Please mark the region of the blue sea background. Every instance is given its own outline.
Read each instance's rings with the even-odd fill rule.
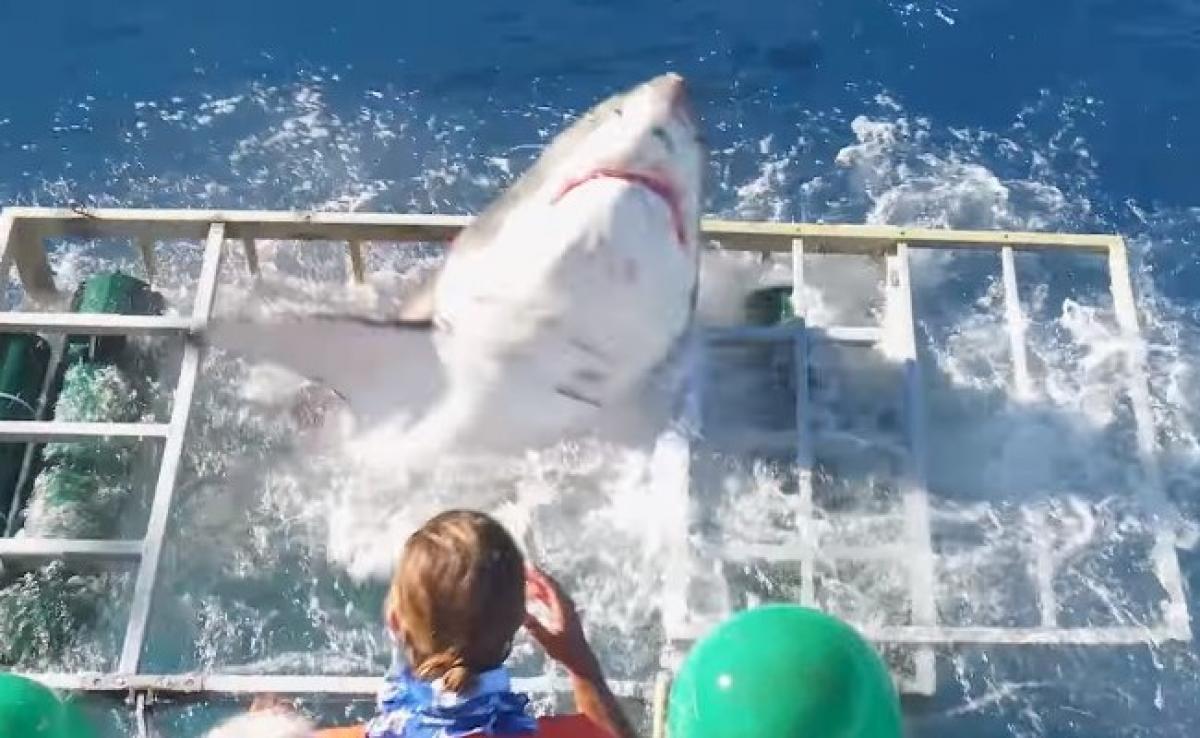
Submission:
[[[839,222],[917,222],[938,226],[1120,232],[1131,242],[1144,323],[1159,363],[1185,375],[1179,392],[1158,400],[1179,431],[1170,492],[1186,511],[1194,511],[1197,490],[1190,435],[1200,408],[1192,367],[1200,331],[1200,84],[1200,3],[1193,0],[952,0],[810,0],[758,2],[591,0],[530,0],[520,3],[225,2],[37,2],[0,0],[0,204],[475,212],[536,155],[538,147],[573,115],[615,90],[670,68],[687,76],[714,155],[706,212],[732,217]],[[1115,652],[1100,658],[1048,654],[1038,672],[987,688],[952,689],[910,708],[913,736],[1192,736],[1200,732],[1200,691],[1191,644],[1159,651]],[[1188,586],[1200,585],[1200,559],[1182,552]],[[943,683],[970,682],[963,674],[943,673]]]

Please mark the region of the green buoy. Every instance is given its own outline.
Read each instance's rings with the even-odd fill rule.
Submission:
[[[672,687],[668,706],[667,729],[668,738],[900,738],[903,734],[899,700],[889,671],[877,652],[850,625],[818,611],[793,605],[771,605],[738,613],[700,641],[688,655]]]
[[[96,734],[77,706],[69,699],[62,699],[53,691],[33,680],[7,673],[0,673],[0,736],[15,738],[93,738]]]

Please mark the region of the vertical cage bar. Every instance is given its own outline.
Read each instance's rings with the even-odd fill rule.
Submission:
[[[16,228],[15,220],[9,211],[0,211],[0,289],[7,293],[8,281],[12,270],[13,256],[10,248]],[[4,300],[7,308],[7,299]]]
[[[354,239],[348,241],[348,252],[352,279],[355,284],[364,284],[366,276],[364,259],[361,241]]]
[[[34,458],[39,444],[29,443],[26,447],[18,477],[15,491],[5,524],[4,535],[11,536],[15,534],[19,512],[26,500],[30,478],[35,472]],[[49,409],[51,392],[64,354],[67,341],[65,335],[55,335],[47,339],[51,347],[51,356],[44,375],[33,420],[45,420]]]
[[[804,268],[805,251],[803,239],[793,239],[792,244],[793,289],[791,298],[793,314],[800,323],[793,339],[796,438],[797,516],[802,542],[801,577],[801,603],[807,605],[815,604],[815,563],[817,542],[813,514],[813,473],[814,455],[809,417],[809,359],[805,297],[807,289]]]
[[[14,219],[9,211],[0,211],[0,291],[7,294],[8,282],[12,267],[12,256],[9,248],[16,226]],[[8,511],[5,511],[3,536],[11,536],[15,531],[15,522],[21,504],[20,493],[24,479],[27,475],[31,454],[28,449],[23,459],[17,490],[13,497]]]
[[[902,332],[899,357],[903,362],[905,421],[909,443],[908,462],[903,481],[903,505],[910,557],[909,566],[909,579],[913,624],[919,626],[936,626],[935,580],[927,486],[927,444],[922,377],[917,352],[915,313],[911,276],[909,246],[901,241],[896,244],[895,255],[890,259],[891,309],[896,309],[896,324]],[[914,653],[916,669],[915,687],[918,691],[931,692],[936,688],[936,668],[934,651],[924,646]]]
[[[258,276],[260,271],[256,240],[252,237],[246,237],[242,239],[245,258],[247,263],[247,267],[252,276]]]
[[[198,342],[185,340],[178,381],[174,392],[171,415],[155,487],[143,550],[119,662],[119,672],[131,674],[138,671],[157,581],[164,540],[169,521],[180,459],[201,359],[201,350]],[[202,330],[207,326],[214,299],[224,242],[225,226],[221,222],[210,224],[198,286],[191,317],[194,329]]]
[[[652,738],[667,738],[666,723],[670,689],[672,681],[671,673],[665,670],[658,673],[655,681],[652,706]]]
[[[1043,536],[1033,542],[1034,550],[1034,575],[1037,592],[1040,620],[1042,626],[1049,628],[1057,628],[1058,601],[1054,586],[1056,563],[1054,552],[1051,545],[1052,541]],[[1047,529],[1047,522],[1043,515],[1040,520],[1039,527],[1043,530]]]
[[[692,441],[701,433],[707,356],[707,347],[703,334],[697,330],[686,349],[684,356],[684,385],[681,406],[672,423],[656,439],[651,461],[651,480],[656,496],[668,502],[664,508],[673,512],[663,517],[664,558],[664,585],[661,592],[660,615],[668,643],[660,656],[664,668],[673,668],[673,663],[682,657],[681,647],[693,629],[693,617],[689,607],[689,592],[701,565],[690,534],[694,511],[691,484]]]
[[[1038,544],[1036,551],[1036,579],[1040,619],[1042,626],[1049,628],[1057,628],[1057,620],[1058,602],[1054,587],[1055,564],[1052,552],[1048,546]]]
[[[1026,340],[1026,323],[1021,306],[1015,264],[1014,249],[1006,244],[1001,249],[1002,282],[1004,291],[1006,328],[1008,333],[1013,371],[1012,381],[1017,400],[1030,400],[1033,395],[1032,381],[1029,374]],[[1055,560],[1050,541],[1040,540],[1034,542],[1034,575],[1041,625],[1053,629],[1057,624],[1058,600],[1054,588]]]
[[[135,239],[137,249],[141,257],[148,281],[153,283],[155,279],[157,271],[157,264],[155,250],[155,240],[151,237],[147,235],[141,235]]]
[[[1010,351],[1013,364],[1013,382],[1018,399],[1026,400],[1032,397],[1033,391],[1028,366],[1027,349],[1025,340],[1026,324],[1020,303],[1013,247],[1004,245],[1001,250],[1002,278],[1004,290],[1006,324],[1010,345]]]
[[[18,224],[10,212],[0,212],[0,291],[7,291],[9,275],[11,275],[16,242],[20,237]],[[14,495],[8,511],[5,512],[3,536],[15,535],[19,511],[24,501],[23,494],[33,469],[33,462],[37,445],[29,442],[26,446],[18,476]],[[65,338],[60,336],[54,336],[49,339],[52,347],[51,358],[39,392],[39,400],[32,420],[44,420],[47,405],[47,398],[61,358]],[[41,261],[46,264],[44,252]],[[50,282],[53,288],[53,279],[51,275]],[[22,284],[25,273],[21,273]]]
[[[1158,446],[1155,431],[1155,425],[1145,363],[1145,346],[1140,334],[1140,330],[1129,272],[1128,258],[1123,240],[1116,238],[1109,251],[1110,288],[1117,320],[1122,336],[1126,343],[1125,361],[1128,378],[1127,388],[1134,416],[1137,444],[1146,477],[1146,493],[1165,502],[1161,486],[1161,476],[1157,461]]]
[[[1126,346],[1125,359],[1128,382],[1127,388],[1133,412],[1138,449],[1145,478],[1141,494],[1153,513],[1161,515],[1163,524],[1157,535],[1153,551],[1156,572],[1167,594],[1162,611],[1167,627],[1184,640],[1192,637],[1181,571],[1175,549],[1177,527],[1183,522],[1174,506],[1165,493],[1158,457],[1159,450],[1146,365],[1146,347],[1141,335],[1130,275],[1126,244],[1122,238],[1114,237],[1108,252],[1110,288],[1118,324]]]
[[[0,215],[0,247],[3,251],[0,255],[0,267],[3,271],[3,278],[7,281],[9,264],[15,263],[23,290],[27,295],[35,300],[52,300],[58,296],[57,288],[42,240],[35,231],[7,212]]]

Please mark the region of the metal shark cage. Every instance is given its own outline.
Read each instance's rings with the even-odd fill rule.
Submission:
[[[790,347],[794,374],[795,427],[772,438],[787,447],[796,467],[795,491],[790,497],[795,524],[785,540],[734,545],[704,543],[688,528],[671,532],[681,548],[702,548],[723,561],[761,560],[795,569],[800,603],[817,604],[815,588],[821,562],[891,560],[905,568],[907,623],[892,625],[857,623],[870,639],[912,653],[912,672],[899,682],[908,691],[930,695],[936,688],[935,648],[960,644],[1122,646],[1192,638],[1173,532],[1165,528],[1153,543],[1153,571],[1164,594],[1157,623],[1078,628],[1061,622],[1054,584],[1056,560],[1051,555],[1037,556],[1035,581],[1040,623],[1026,627],[958,626],[941,622],[935,597],[936,571],[926,467],[929,453],[911,278],[913,252],[922,249],[967,249],[995,254],[1001,270],[1014,388],[1019,396],[1032,385],[1013,252],[1067,250],[1106,260],[1116,319],[1125,342],[1125,368],[1143,480],[1133,493],[1158,510],[1166,503],[1158,473],[1155,428],[1125,245],[1120,236],[937,230],[872,226],[704,221],[704,237],[726,249],[791,256],[794,319],[777,325],[707,329],[701,353],[722,345],[754,343]],[[374,693],[376,677],[318,674],[146,673],[141,665],[202,351],[183,335],[206,325],[212,310],[223,253],[230,248],[242,248],[248,270],[257,274],[259,241],[332,242],[346,249],[350,276],[359,283],[365,279],[364,249],[371,243],[449,242],[470,219],[462,216],[176,210],[10,208],[0,213],[0,273],[7,279],[15,266],[26,304],[0,313],[0,332],[85,335],[150,335],[175,338],[184,345],[169,418],[165,423],[101,423],[0,420],[0,442],[21,444],[127,436],[162,445],[145,536],[135,541],[0,537],[0,559],[39,563],[62,559],[134,568],[136,576],[117,668],[107,673],[38,673],[29,675],[57,688],[129,698],[144,726],[144,708],[155,699],[207,698],[257,693],[359,697]],[[822,543],[814,530],[821,513],[814,499],[814,444],[819,438],[809,419],[808,376],[811,350],[818,341],[872,348],[886,338],[882,327],[808,326],[805,321],[806,254],[863,255],[884,261],[887,309],[900,333],[898,364],[906,441],[900,478],[899,537],[862,546]],[[153,317],[65,313],[46,250],[49,240],[128,239],[153,275],[156,242],[192,240],[204,246],[191,315]],[[668,644],[657,683],[623,682],[615,686],[624,696],[655,704],[659,719],[670,673],[687,647],[724,612],[695,618],[687,601],[691,572],[684,566],[663,593],[663,626]],[[683,422],[662,436],[657,448],[656,492],[691,505],[693,446],[703,435],[703,390],[691,388]],[[518,689],[542,693],[566,690],[564,679],[548,674],[519,681]]]

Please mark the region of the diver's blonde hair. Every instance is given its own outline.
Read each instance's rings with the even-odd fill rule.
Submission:
[[[512,537],[497,521],[478,511],[452,510],[433,517],[407,540],[392,580],[385,607],[389,622],[406,649],[413,673],[426,682],[441,679],[446,689],[457,693],[471,687],[478,674],[501,665],[511,651],[512,641],[525,616],[524,559]]]

